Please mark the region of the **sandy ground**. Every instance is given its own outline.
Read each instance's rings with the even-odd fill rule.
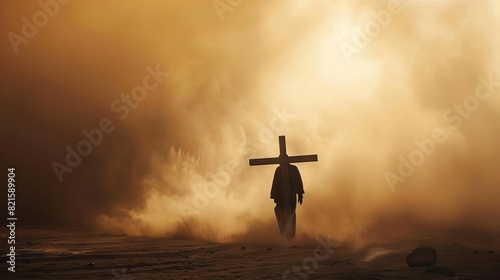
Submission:
[[[2,251],[1,279],[199,279],[443,279],[500,279],[500,247],[496,236],[476,234],[442,234],[438,236],[403,241],[396,238],[386,238],[362,249],[355,250],[341,247],[333,249],[326,245],[297,245],[297,247],[261,246],[240,243],[236,244],[218,244],[200,241],[175,240],[164,238],[151,238],[110,235],[75,230],[17,229],[17,248],[16,273],[7,272],[6,258],[4,253],[6,249],[5,238],[1,244]],[[438,251],[438,273],[425,272],[425,267],[409,268],[405,262],[406,255],[418,246],[432,246]],[[445,271],[443,267],[453,270],[455,274]]]

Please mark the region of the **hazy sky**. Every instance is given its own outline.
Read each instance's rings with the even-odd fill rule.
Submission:
[[[269,194],[274,166],[248,167],[248,158],[278,155],[278,135],[286,135],[289,155],[318,153],[320,162],[298,164],[304,181],[304,204],[298,207],[298,234],[330,234],[340,239],[360,241],[368,232],[432,227],[498,230],[500,183],[500,81],[498,32],[500,8],[496,1],[298,1],[228,1],[153,1],[95,0],[51,1],[5,1],[0,1],[1,63],[1,166],[15,165],[17,169],[17,200],[22,225],[60,225],[145,235],[176,235],[223,241],[278,231]]]

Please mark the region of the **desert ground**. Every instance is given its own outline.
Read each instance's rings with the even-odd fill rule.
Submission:
[[[474,233],[440,233],[410,240],[396,237],[389,234],[373,237],[369,243],[358,250],[341,244],[333,248],[319,243],[298,241],[296,245],[288,247],[282,245],[272,246],[240,243],[220,244],[203,241],[182,240],[160,237],[135,237],[124,235],[113,235],[70,229],[18,229],[17,246],[16,273],[7,272],[6,257],[2,257],[2,268],[0,279],[180,279],[440,279],[500,279],[500,243],[495,235]],[[437,264],[432,267],[408,267],[404,259],[417,246],[434,247],[438,254]],[[316,253],[322,258],[316,264],[312,262]]]

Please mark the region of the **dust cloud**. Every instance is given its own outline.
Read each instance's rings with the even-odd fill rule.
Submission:
[[[274,166],[248,167],[248,158],[278,156],[278,135],[286,135],[289,155],[318,153],[320,162],[298,164],[305,186],[304,204],[298,207],[298,238],[321,235],[361,245],[369,234],[387,231],[407,233],[413,230],[463,229],[497,231],[500,206],[494,199],[500,195],[499,99],[497,30],[500,7],[495,1],[315,1],[236,1],[219,15],[211,1],[73,1],[60,6],[59,12],[15,53],[9,39],[4,39],[0,52],[3,63],[2,88],[2,135],[4,164],[16,165],[21,179],[20,208],[27,224],[60,225],[91,228],[111,233],[192,238],[221,242],[244,240],[259,243],[280,242],[269,194]],[[115,128],[70,172],[64,173],[60,184],[52,162],[66,164],[67,146],[74,148],[86,137],[81,131],[96,129],[103,118],[109,118]],[[22,33],[22,16],[30,19],[40,8],[37,1],[2,1],[2,33]],[[143,82],[148,67],[170,73],[124,116],[110,106]]]

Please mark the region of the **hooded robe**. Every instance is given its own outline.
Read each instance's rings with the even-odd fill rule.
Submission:
[[[303,185],[301,177],[299,171],[297,167],[293,165],[289,165],[288,168],[289,182],[290,204],[291,210],[290,208],[291,217],[285,217],[285,213],[284,208],[282,187],[281,182],[281,167],[277,167],[274,176],[271,192],[271,199],[273,199],[277,206],[274,208],[279,227],[281,234],[291,238],[295,236],[296,218],[295,212],[297,200],[297,194],[300,198],[304,194]],[[292,223],[289,232],[285,232],[286,230],[286,224],[288,220]]]

